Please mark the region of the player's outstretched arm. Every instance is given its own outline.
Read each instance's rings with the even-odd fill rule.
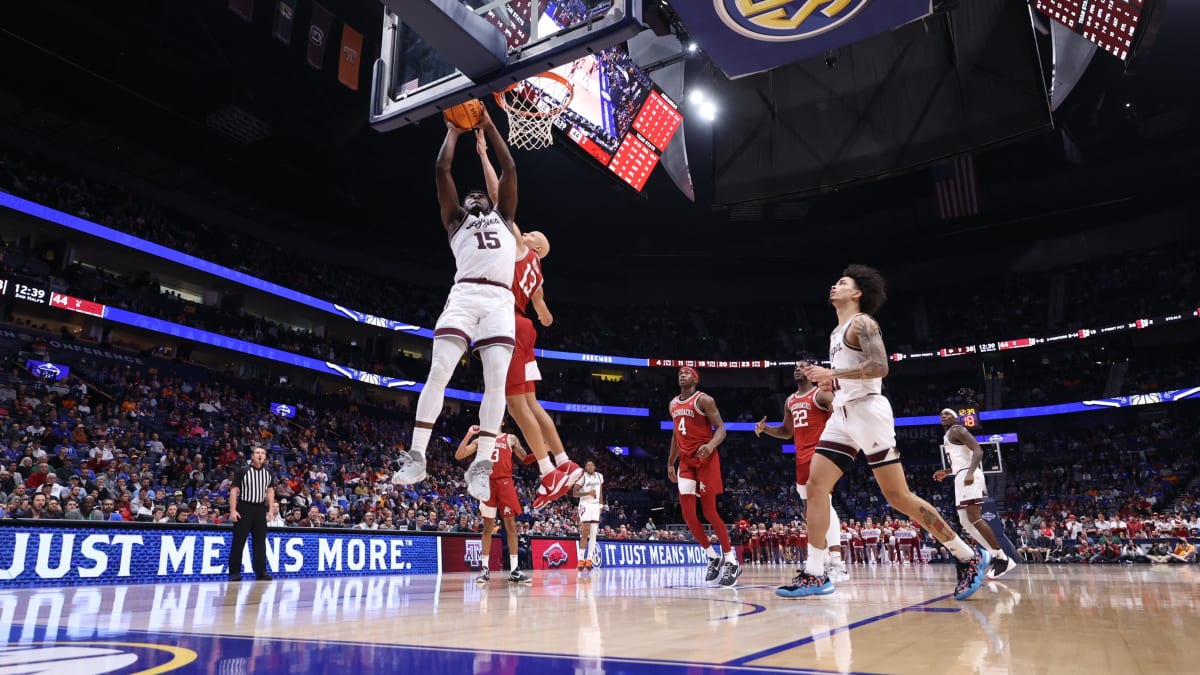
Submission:
[[[517,206],[517,177],[515,161],[506,142],[485,110],[481,123],[496,154],[500,167],[500,173],[498,181],[496,206],[502,216],[511,226],[514,220]]]
[[[492,167],[492,160],[487,155],[487,132],[481,129],[475,129],[475,153],[479,153],[479,162],[480,168],[484,169],[484,184],[487,188],[487,197],[494,204],[498,203],[500,198],[500,178],[496,173],[496,167]]]
[[[522,464],[532,463],[530,460],[531,455],[525,449],[519,438],[512,434],[508,434],[509,447],[511,448],[513,453]]]
[[[554,318],[547,305],[544,296],[544,286],[539,286],[531,298],[536,313],[539,321],[542,325],[547,327],[553,324]]]
[[[473,439],[480,431],[479,425],[472,425],[462,440],[455,454],[455,460],[461,460],[474,454],[477,450],[477,441]]]
[[[463,210],[458,198],[458,194],[452,173],[452,165],[458,138],[462,131],[447,121],[447,132],[437,157],[435,168],[435,180],[437,188],[440,211],[444,228],[450,233],[462,221]]]
[[[756,424],[755,431],[757,437],[764,433],[771,437],[783,440],[787,440],[792,438],[794,433],[793,421],[789,410],[785,405],[782,426],[778,427],[772,427],[767,425],[765,416]]]

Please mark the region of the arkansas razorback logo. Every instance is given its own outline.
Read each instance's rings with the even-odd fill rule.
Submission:
[[[543,552],[543,557],[547,567],[553,568],[562,566],[568,562],[569,556],[560,543],[554,543]]]

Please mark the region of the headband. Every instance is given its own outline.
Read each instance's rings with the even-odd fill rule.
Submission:
[[[690,372],[696,379],[698,384],[700,379],[700,375],[695,369],[689,366],[684,366],[679,369],[681,370]]]

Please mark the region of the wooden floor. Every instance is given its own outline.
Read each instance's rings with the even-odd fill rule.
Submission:
[[[260,673],[502,673],[575,674],[741,672],[839,672],[929,675],[941,673],[1200,673],[1192,644],[1200,632],[1200,569],[1196,566],[1023,566],[1002,581],[989,583],[965,603],[948,598],[954,580],[951,566],[851,567],[853,578],[828,597],[789,600],[776,597],[772,589],[792,574],[786,567],[748,567],[737,590],[704,587],[700,568],[605,569],[589,574],[535,571],[532,586],[513,586],[500,578],[481,588],[467,575],[341,579],[280,579],[270,582],[211,583],[0,590],[0,630],[7,630],[10,642],[0,650],[0,673]]]

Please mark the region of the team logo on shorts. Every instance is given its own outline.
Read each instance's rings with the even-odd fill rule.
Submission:
[[[699,485],[699,491],[702,493],[706,493],[707,488],[705,483],[701,480],[698,485]]]

